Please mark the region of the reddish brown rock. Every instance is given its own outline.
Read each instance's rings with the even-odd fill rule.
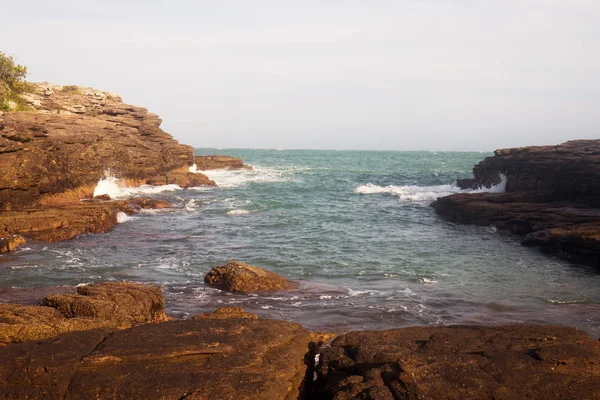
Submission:
[[[199,170],[228,169],[233,170],[244,169],[251,170],[253,166],[245,165],[242,160],[242,159],[234,157],[229,156],[215,155],[210,156],[195,156],[195,161],[196,169]]]
[[[259,317],[257,315],[252,313],[246,312],[243,308],[239,307],[218,307],[214,312],[210,313],[205,313],[196,315],[191,318],[194,319],[222,319],[243,318],[256,319]]]
[[[38,398],[61,399],[110,398],[129,399],[174,399],[291,400],[300,398],[309,359],[310,334],[299,325],[287,322],[261,319],[202,319],[149,324],[117,332],[95,331],[72,333],[50,340],[12,345],[0,348],[0,398]]]
[[[506,174],[506,193],[488,193],[456,194],[441,198],[431,204],[437,213],[454,222],[493,226],[520,236],[524,245],[538,247],[548,253],[553,253],[570,260],[590,263],[600,267],[600,140],[583,140],[567,142],[557,146],[545,146],[498,150],[493,157],[488,157],[474,168],[473,187],[488,186],[500,182],[499,174]],[[469,186],[469,180],[462,180],[463,186]]]
[[[160,287],[124,282],[105,282],[87,286],[81,286],[77,288],[77,294],[54,294],[47,296],[44,300],[44,306],[28,306],[16,304],[0,304],[0,345],[43,339],[57,336],[63,333],[101,328],[121,329],[144,323],[167,321],[164,311],[164,301]]]
[[[27,242],[22,236],[18,235],[9,235],[6,237],[0,237],[0,253],[10,252],[23,245]]]
[[[600,399],[600,342],[591,339],[584,333],[573,328],[541,326],[515,325],[495,327],[462,326],[444,327],[419,327],[380,331],[350,332],[333,340],[331,346],[322,351],[317,369],[318,379],[314,398],[343,400],[356,399],[390,400],[399,399],[594,399]]]
[[[263,292],[289,290],[295,289],[297,284],[281,276],[260,268],[233,260],[223,266],[219,266],[212,269],[204,278],[205,283],[211,286],[222,290],[245,293],[254,292]]]
[[[175,184],[184,189],[201,186],[216,186],[216,183],[205,175],[201,173],[181,172],[170,172],[163,175],[153,177],[148,180],[146,184],[157,185],[162,185]]]

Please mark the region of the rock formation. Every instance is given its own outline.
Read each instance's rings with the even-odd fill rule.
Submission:
[[[33,111],[0,113],[0,230],[0,236],[17,233],[40,240],[54,241],[67,239],[82,233],[104,232],[116,224],[119,205],[90,202],[82,204],[79,199],[91,198],[97,182],[108,173],[135,185],[149,183],[156,184],[176,183],[184,187],[216,184],[201,173],[190,174],[188,169],[194,162],[193,147],[180,144],[160,128],[161,119],[142,108],[126,104],[115,94],[73,86],[57,86],[44,83],[32,85],[33,93],[23,96]]]
[[[489,157],[474,167],[474,179],[461,180],[459,184],[473,187],[488,186],[500,182],[499,173],[506,176],[506,193],[488,193],[456,194],[441,198],[431,204],[436,212],[454,222],[494,226],[522,237],[522,244],[539,247],[546,252],[558,254],[563,258],[590,263],[600,267],[600,140],[579,140],[564,143],[557,146],[528,147],[516,149],[496,150],[494,157]]]
[[[600,394],[600,342],[591,339],[584,333],[572,328],[541,326],[515,325],[495,327],[462,326],[444,327],[418,327],[379,331],[351,332],[336,338],[329,347],[322,351],[317,369],[318,377],[314,398],[343,400],[358,399],[388,400],[407,399],[597,399]]]
[[[144,323],[166,321],[167,317],[164,312],[164,301],[161,289],[155,286],[124,282],[105,282],[87,286],[81,286],[77,288],[77,294],[56,294],[47,296],[43,302],[44,306],[28,306],[16,304],[0,304],[0,345],[44,339],[57,336],[62,333],[102,328],[116,328],[121,329]]]
[[[242,159],[234,157],[229,156],[215,155],[210,156],[196,156],[195,159],[196,170],[203,170],[226,169],[234,170],[243,169],[252,170],[252,166],[246,165],[243,163]]]
[[[0,253],[13,251],[17,248],[25,244],[26,240],[22,236],[18,235],[9,235],[6,237],[0,237]]]
[[[55,339],[11,345],[0,348],[0,399],[30,398],[69,399],[105,398],[136,399],[237,399],[291,400],[300,398],[309,364],[315,356],[309,352],[310,334],[298,324],[287,322],[263,319],[233,318],[176,321],[138,326],[124,331],[96,330],[67,334]]]
[[[214,268],[204,277],[204,281],[209,285],[216,288],[227,291],[247,293],[252,292],[261,292],[278,291],[295,289],[298,286],[293,282],[281,276],[260,268],[233,260],[223,266],[219,266]]]

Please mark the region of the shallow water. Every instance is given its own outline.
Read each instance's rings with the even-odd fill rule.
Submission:
[[[489,154],[473,153],[234,150],[197,149],[197,154],[228,154],[241,157],[256,168],[252,171],[208,171],[208,175],[221,187],[183,190],[168,186],[168,191],[140,190],[149,197],[167,199],[177,204],[174,210],[149,212],[126,219],[108,234],[82,236],[67,242],[55,244],[31,243],[14,254],[0,256],[0,287],[8,294],[12,288],[40,288],[62,285],[71,286],[108,279],[155,283],[164,286],[169,313],[183,318],[221,305],[238,305],[264,316],[296,321],[312,329],[335,330],[396,327],[421,324],[494,323],[527,322],[578,326],[597,338],[600,334],[600,275],[594,269],[545,256],[535,250],[519,246],[515,239],[499,234],[493,228],[456,225],[439,218],[428,205],[437,197],[459,191],[452,184],[456,178],[469,176],[472,166]],[[230,259],[245,261],[302,282],[299,290],[271,295],[240,295],[221,292],[203,285],[203,277],[214,265],[222,265]],[[141,194],[139,190],[119,192],[124,196]],[[0,297],[3,302],[10,294]]]

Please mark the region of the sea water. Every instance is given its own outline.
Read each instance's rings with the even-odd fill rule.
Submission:
[[[196,149],[196,155],[227,154],[243,158],[254,170],[205,172],[220,185],[182,190],[177,186],[129,188],[120,187],[116,176],[100,181],[96,194],[109,193],[114,199],[141,196],[169,200],[175,205],[174,209],[145,211],[135,216],[119,215],[119,225],[106,234],[86,235],[58,244],[30,242],[12,254],[0,256],[0,301],[10,301],[21,290],[85,284],[105,280],[124,280],[158,284],[164,288],[167,311],[181,319],[222,306],[239,306],[265,317],[295,321],[316,330],[377,329],[418,325],[529,323],[573,325],[587,331],[593,336],[600,337],[600,274],[591,267],[569,263],[521,246],[515,237],[503,235],[491,226],[468,226],[451,223],[436,215],[429,205],[438,197],[461,191],[453,184],[457,178],[469,177],[473,166],[490,153],[281,150]],[[206,286],[202,278],[211,268],[233,259],[249,263],[301,282],[299,290],[270,294],[231,294]],[[490,190],[503,191],[502,184]]]

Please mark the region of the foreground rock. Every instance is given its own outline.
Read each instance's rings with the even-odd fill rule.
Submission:
[[[498,150],[493,157],[488,157],[474,168],[473,180],[462,181],[463,186],[490,186],[499,182],[501,173],[506,176],[506,193],[492,193],[456,194],[441,198],[432,204],[436,212],[454,222],[483,225],[493,225],[502,230],[521,236],[523,245],[539,247],[546,252],[556,254],[564,258],[589,263],[600,266],[600,140],[570,141],[557,146],[545,146]]]
[[[195,164],[197,170],[205,170],[224,169],[237,170],[241,169],[252,170],[252,166],[246,165],[243,163],[242,159],[234,157],[229,156],[215,155],[210,156],[195,156]]]
[[[310,334],[298,324],[264,319],[232,318],[177,321],[139,326],[123,331],[97,330],[67,334],[56,339],[12,345],[0,348],[0,398],[65,399],[110,398],[133,399],[242,399],[287,400],[298,399],[306,376],[310,339]]]
[[[351,332],[335,339],[330,347],[322,351],[317,369],[318,377],[315,398],[340,400],[359,399],[387,400],[408,399],[599,399],[600,391],[600,342],[591,339],[584,333],[572,328],[560,327],[516,325],[497,327],[458,326],[452,327],[419,327],[380,331]]]
[[[278,291],[295,289],[297,284],[281,276],[266,270],[240,262],[233,260],[225,265],[213,268],[204,278],[205,283],[213,287],[223,290],[235,292],[249,293]]]
[[[27,306],[16,304],[0,304],[0,345],[50,338],[67,332],[80,331],[101,328],[109,328],[122,329],[145,323],[167,321],[164,311],[164,301],[161,289],[155,286],[124,282],[104,282],[87,286],[81,286],[77,288],[77,294],[55,294],[47,296],[43,302],[45,306]]]

